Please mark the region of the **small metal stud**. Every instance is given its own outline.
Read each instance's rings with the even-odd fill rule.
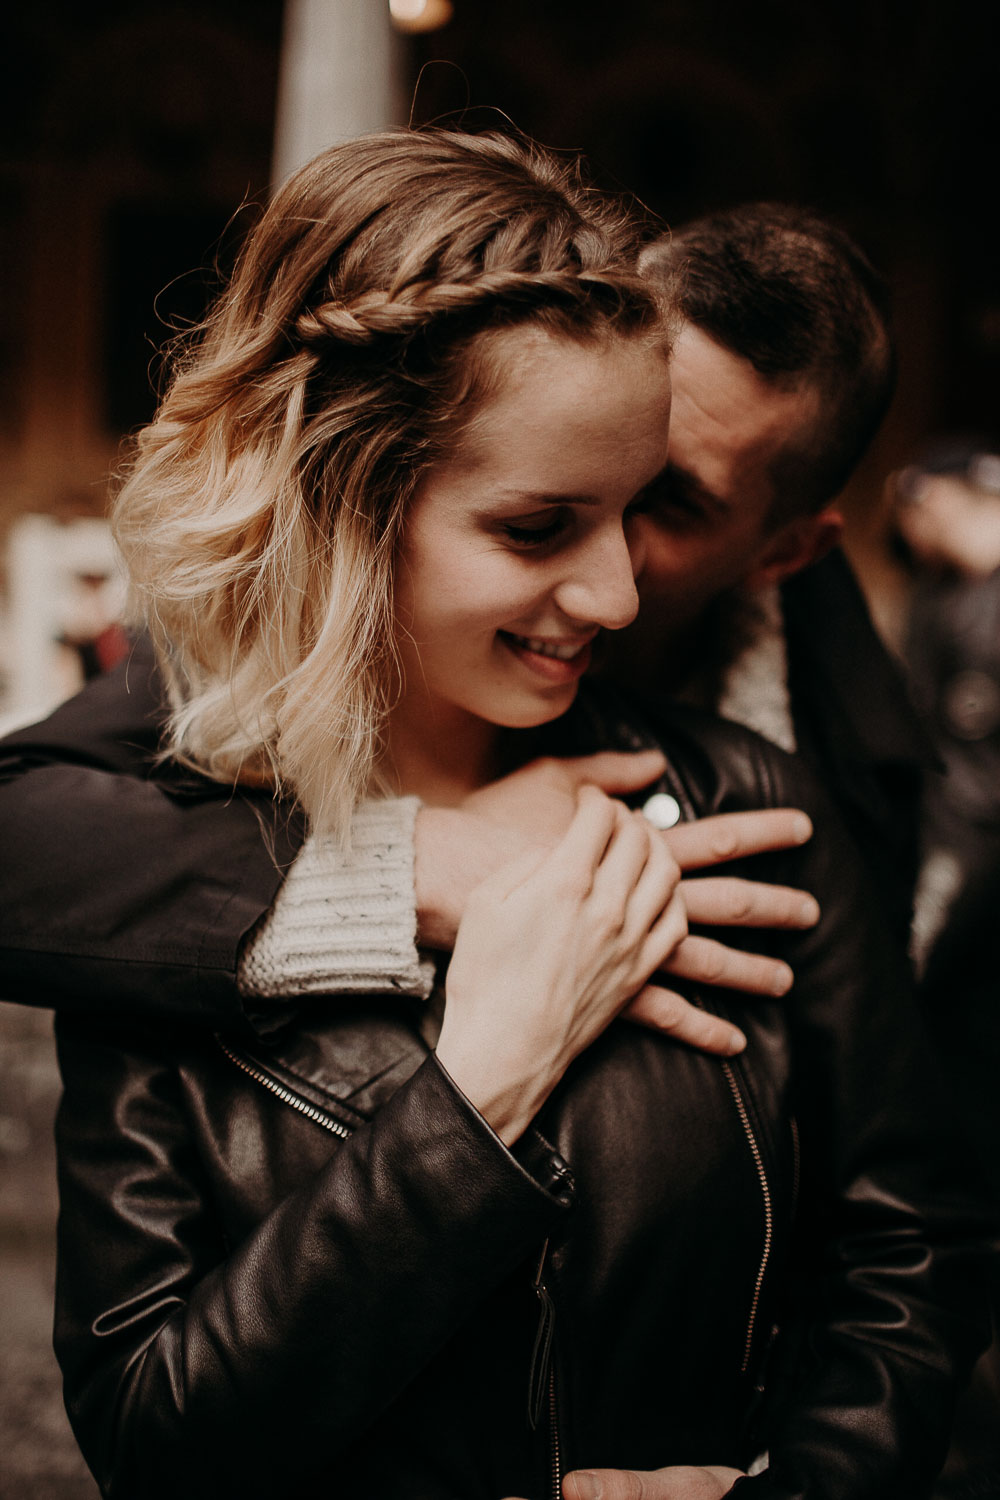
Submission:
[[[653,826],[661,830],[666,830],[675,826],[681,820],[681,807],[673,796],[660,792],[649,797],[642,808],[643,815]]]

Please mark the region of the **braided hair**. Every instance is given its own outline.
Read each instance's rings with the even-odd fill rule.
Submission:
[[[623,205],[590,187],[578,166],[517,138],[431,130],[385,132],[332,147],[300,170],[277,192],[244,246],[232,279],[195,338],[176,353],[174,375],[154,421],[139,434],[113,517],[138,613],[149,627],[171,690],[169,753],[218,780],[263,782],[297,797],[316,826],[346,833],[354,802],[370,790],[393,677],[393,567],[407,503],[426,470],[451,452],[489,387],[491,333],[526,323],[574,339],[643,336],[668,341],[666,298],[634,271],[642,227]]]

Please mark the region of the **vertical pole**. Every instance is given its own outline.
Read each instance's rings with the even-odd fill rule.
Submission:
[[[275,185],[323,148],[342,140],[400,122],[399,42],[390,25],[388,0],[286,0],[272,176]]]

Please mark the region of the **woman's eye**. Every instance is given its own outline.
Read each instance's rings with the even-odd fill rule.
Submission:
[[[557,514],[536,520],[528,520],[517,522],[505,522],[502,527],[504,535],[511,541],[520,546],[540,546],[555,539],[565,529],[566,523],[565,518]]]

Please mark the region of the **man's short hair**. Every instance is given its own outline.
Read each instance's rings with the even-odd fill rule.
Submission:
[[[779,386],[815,388],[821,400],[816,421],[787,445],[774,476],[777,492],[775,519],[820,508],[842,490],[879,426],[891,400],[895,383],[895,360],[886,284],[849,235],[805,210],[781,204],[755,203],[710,214],[645,247],[640,263],[645,274],[674,282],[683,316],[722,347],[748,360],[761,376]]]

